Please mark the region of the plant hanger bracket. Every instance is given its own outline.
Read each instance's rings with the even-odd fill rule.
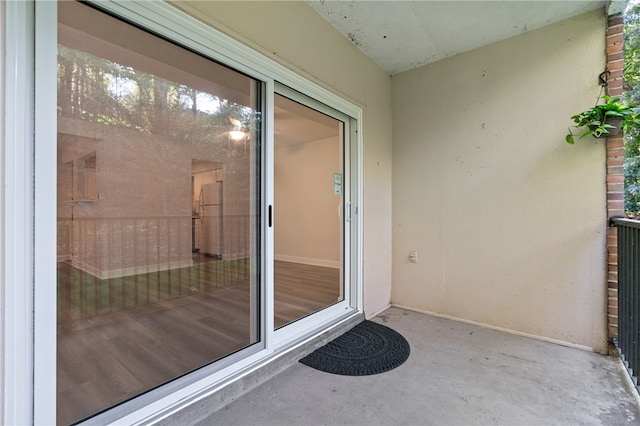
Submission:
[[[608,83],[607,78],[611,73],[612,72],[605,68],[603,72],[599,74],[599,79],[601,88],[601,92],[600,95],[602,94],[602,90],[604,90],[605,94],[609,96]],[[598,100],[596,103],[599,101],[600,97],[599,95]]]

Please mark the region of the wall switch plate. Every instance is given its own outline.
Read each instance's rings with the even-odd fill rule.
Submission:
[[[418,253],[415,251],[410,251],[409,254],[409,261],[413,263],[418,263]]]

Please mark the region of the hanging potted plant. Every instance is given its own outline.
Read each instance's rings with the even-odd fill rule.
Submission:
[[[574,135],[570,129],[565,139],[567,143],[574,144],[576,136],[580,139],[589,136],[600,138],[616,135],[622,129],[627,131],[634,127],[640,127],[640,120],[636,106],[622,104],[620,98],[613,98],[607,94],[602,97],[606,103],[596,105],[589,109],[571,117],[575,124],[575,127],[584,130],[579,135]]]

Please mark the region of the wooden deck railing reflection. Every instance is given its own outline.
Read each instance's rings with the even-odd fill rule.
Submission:
[[[245,216],[225,217],[225,227],[232,230],[225,233],[225,248],[234,250],[217,257],[206,256],[193,250],[192,241],[192,217],[164,217],[85,218],[70,220],[58,220],[58,265],[57,269],[58,323],[59,329],[69,329],[82,326],[82,321],[101,315],[159,307],[165,302],[182,297],[207,295],[217,288],[248,284],[251,277],[252,263],[248,252],[249,232],[249,219]]]

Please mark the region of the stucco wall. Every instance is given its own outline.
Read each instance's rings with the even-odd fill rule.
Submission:
[[[363,108],[364,174],[364,251],[363,255],[364,307],[367,317],[388,307],[391,290],[391,166],[391,118],[390,93],[391,85],[389,77],[305,3],[301,1],[215,2],[175,2],[181,9],[279,62],[291,69]]]
[[[599,93],[598,74],[605,68],[605,12],[594,12],[392,77],[393,143],[393,303],[425,311],[600,350],[606,350],[605,207],[605,141],[588,139],[571,146],[564,142],[570,116],[593,105]],[[419,263],[409,263],[409,250],[418,251]]]

